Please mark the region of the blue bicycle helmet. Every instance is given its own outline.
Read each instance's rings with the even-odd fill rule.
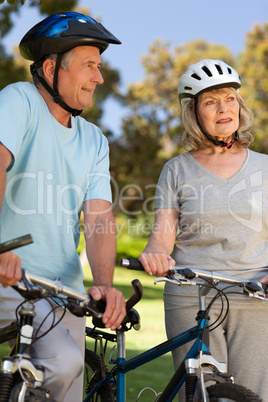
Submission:
[[[119,40],[100,23],[90,17],[80,13],[72,12],[59,12],[48,17],[41,21],[28,31],[22,39],[19,45],[19,49],[21,54],[25,59],[35,61],[31,66],[31,72],[33,76],[35,73],[39,80],[46,89],[52,96],[55,102],[74,115],[78,115],[82,112],[71,108],[62,101],[57,89],[58,72],[63,54],[78,46],[93,46],[99,48],[101,54],[106,50],[110,43],[115,44],[122,44]],[[58,54],[57,58],[54,77],[53,90],[47,83],[37,72],[37,68],[41,66],[43,62],[50,54]]]

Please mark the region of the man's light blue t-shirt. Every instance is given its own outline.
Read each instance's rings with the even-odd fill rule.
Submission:
[[[70,128],[62,126],[50,113],[45,102],[33,84],[23,82],[10,85],[0,92],[0,141],[13,154],[13,161],[8,170],[6,188],[1,215],[1,242],[29,233],[34,237],[34,243],[15,251],[22,259],[22,265],[28,271],[51,279],[60,278],[63,283],[77,290],[81,290],[83,275],[77,250],[80,234],[79,219],[84,200],[101,199],[111,202],[108,143],[100,129],[80,117],[72,118]]]

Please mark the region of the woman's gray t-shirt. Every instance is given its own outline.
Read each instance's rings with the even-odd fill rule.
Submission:
[[[179,266],[224,272],[225,274],[255,280],[261,279],[268,271],[268,156],[247,150],[247,157],[241,169],[229,179],[224,179],[214,174],[202,166],[187,152],[180,155],[167,162],[160,175],[156,192],[155,208],[177,208],[179,213],[179,232],[172,256]],[[179,294],[188,294],[185,288],[186,292],[180,290]]]

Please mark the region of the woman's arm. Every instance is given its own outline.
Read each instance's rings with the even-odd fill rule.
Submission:
[[[143,252],[140,256],[139,259],[147,273],[151,275],[161,276],[166,274],[170,268],[175,265],[175,261],[170,256],[173,249],[178,227],[179,212],[175,209],[167,209],[161,208],[155,210],[155,220],[151,236]]]

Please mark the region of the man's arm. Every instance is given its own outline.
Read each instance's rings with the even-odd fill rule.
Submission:
[[[0,142],[0,212],[1,210],[4,196],[6,181],[6,171],[12,160],[12,155],[8,149]]]
[[[93,277],[93,287],[87,291],[95,300],[106,299],[107,306],[103,317],[103,321],[108,328],[115,329],[120,325],[125,315],[125,301],[122,293],[112,287],[115,263],[116,251],[116,224],[112,212],[110,202],[103,200],[97,199],[84,202],[84,231],[87,257],[90,265]]]
[[[16,284],[21,278],[21,261],[19,257],[15,254],[11,252],[7,252],[0,255],[0,283],[5,287]],[[0,142],[0,211],[1,213],[3,199],[4,197],[6,182],[6,171],[12,160],[12,155],[8,149]]]

